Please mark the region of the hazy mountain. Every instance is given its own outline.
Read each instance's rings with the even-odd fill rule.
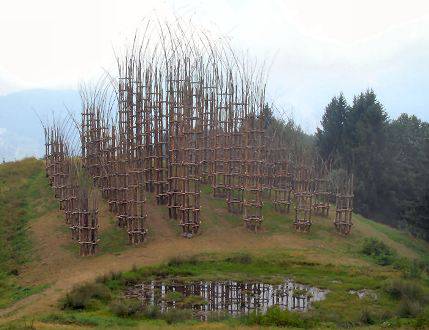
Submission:
[[[80,97],[78,91],[74,90],[51,90],[36,89],[32,90],[26,90],[5,95],[0,97],[0,160],[12,160],[19,159],[30,156],[42,156],[44,151],[44,140],[43,131],[40,123],[39,116],[44,122],[53,116],[54,113],[56,117],[64,117],[67,113],[67,109],[74,113],[79,113],[80,109]]]

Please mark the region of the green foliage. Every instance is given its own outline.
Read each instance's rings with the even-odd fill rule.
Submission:
[[[141,311],[142,309],[141,302],[136,299],[132,299],[120,298],[112,301],[110,305],[110,309],[113,314],[118,316],[121,317],[129,317],[135,315]]]
[[[70,309],[64,312],[76,315],[75,319],[67,318],[72,322],[94,322],[99,326],[126,326],[124,322],[133,321],[142,326],[149,322],[161,326],[181,322],[196,321],[192,309],[207,303],[201,296],[184,296],[175,292],[166,297],[166,301],[175,301],[176,308],[161,314],[158,306],[148,306],[143,309],[137,300],[129,300],[123,298],[123,291],[130,282],[139,283],[161,278],[166,284],[170,281],[217,280],[229,280],[271,283],[281,283],[285,277],[291,277],[299,283],[314,285],[330,290],[325,300],[315,303],[309,312],[299,313],[281,310],[278,306],[270,308],[266,314],[256,313],[237,318],[221,312],[209,313],[208,321],[227,322],[232,325],[244,324],[258,326],[273,326],[305,328],[367,326],[378,326],[389,325],[399,328],[405,321],[396,320],[398,316],[407,321],[406,325],[426,324],[426,307],[429,300],[427,294],[428,286],[423,278],[394,280],[388,279],[401,277],[401,272],[393,267],[341,266],[330,264],[325,265],[298,259],[283,253],[270,251],[262,254],[235,253],[230,255],[203,254],[192,257],[182,257],[157,266],[134,267],[126,273],[112,273],[98,278],[95,284],[102,285],[102,289],[87,287],[74,289],[68,295],[79,297],[69,304],[83,309]],[[360,299],[355,295],[348,292],[353,289],[357,291],[365,289],[375,293],[378,297]],[[379,254],[389,253],[388,249],[377,242],[369,244],[367,248]],[[306,291],[297,290],[293,293],[300,296],[306,295]],[[108,294],[103,294],[106,288],[110,289]]]
[[[358,212],[366,216],[370,215],[384,222],[407,229],[416,236],[429,239],[429,170],[429,124],[420,120],[414,116],[403,114],[395,120],[389,121],[383,107],[372,90],[368,90],[354,97],[352,105],[348,105],[342,94],[333,98],[326,108],[321,123],[321,128],[317,130],[315,143],[319,154],[326,160],[334,160],[335,169],[341,168],[354,173],[355,179],[355,207]]]
[[[67,294],[61,303],[61,309],[85,309],[90,307],[98,300],[102,302],[108,302],[111,298],[111,293],[108,287],[103,284],[99,283],[88,283],[74,288]]]
[[[369,308],[365,307],[366,308],[363,308],[360,314],[359,319],[360,323],[367,325],[371,325],[377,322],[374,314]]]
[[[169,302],[178,301],[182,299],[182,293],[181,293],[177,291],[171,291],[173,292],[168,292],[165,296],[165,301]]]
[[[291,118],[286,118],[283,116],[278,117],[273,112],[269,105],[265,105],[262,113],[264,122],[264,126],[267,136],[275,136],[280,139],[289,142],[290,151],[292,156],[295,156],[304,154],[309,155],[314,151],[314,137],[303,132],[302,128]]]
[[[166,322],[169,324],[172,324],[181,322],[189,320],[193,320],[194,316],[191,309],[179,309],[173,308],[166,311],[167,312],[161,314],[161,318]]]
[[[244,323],[251,325],[271,326],[290,327],[294,327],[303,328],[306,326],[306,322],[302,319],[300,314],[286,310],[282,310],[279,306],[274,306],[269,308],[265,314],[253,312],[243,319]]]
[[[206,305],[207,303],[207,301],[205,299],[198,295],[189,295],[181,300],[179,304],[180,307],[183,308],[189,308],[198,307],[202,305]]]
[[[389,179],[386,185],[388,196],[386,203],[391,206],[391,214],[388,216],[394,216],[399,225],[406,228],[415,235],[429,239],[429,171],[427,170],[429,165],[429,124],[421,121],[417,117],[409,115],[403,114],[398,118],[390,123],[388,133],[388,154],[389,166],[387,170],[389,174]]]
[[[401,258],[396,261],[396,266],[403,271],[405,279],[406,278],[412,279],[421,278],[424,272],[427,271],[427,267],[426,263],[415,259],[411,260],[405,259],[406,258]]]
[[[429,296],[425,290],[422,286],[414,282],[401,280],[395,280],[390,282],[385,288],[385,290],[392,298],[400,301],[397,311],[398,315],[405,318],[414,318],[421,315],[423,311],[425,306],[429,303]]]
[[[170,309],[164,313],[160,314],[162,315],[162,319],[166,321],[168,324],[172,324],[185,321],[187,320],[191,320],[194,318],[192,310],[186,309]]]
[[[362,249],[362,253],[373,258],[378,264],[383,266],[387,265],[391,265],[395,259],[396,253],[384,243],[378,239],[372,238],[366,238],[363,243]]]
[[[425,292],[422,286],[414,282],[401,280],[393,280],[386,285],[385,290],[392,298],[397,300],[406,298],[407,299],[415,301],[425,302],[429,301],[429,298]]]
[[[344,126],[346,120],[346,116],[349,110],[350,110],[346,100],[342,93],[338,97],[334,97],[325,109],[321,124],[323,129],[317,129],[316,136],[316,145],[321,156],[325,159],[335,158],[343,152],[343,147],[342,142],[345,135]]]
[[[158,307],[158,306],[153,305],[149,305],[144,308],[142,312],[143,317],[147,319],[160,319],[162,315],[160,310]]]
[[[400,303],[399,307],[398,308],[398,315],[405,318],[414,317],[420,315],[423,309],[420,302],[415,300],[412,300],[408,298],[403,298]]]

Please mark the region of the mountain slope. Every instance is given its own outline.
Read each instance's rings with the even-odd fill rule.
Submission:
[[[32,90],[26,90],[5,95],[0,97],[0,161],[4,160],[8,161],[30,156],[41,156],[44,151],[44,139],[43,132],[39,119],[44,120],[52,119],[52,114],[55,113],[57,117],[61,117],[67,114],[66,108],[73,113],[78,113],[80,109],[80,97],[78,92],[74,90],[51,90],[36,89]]]

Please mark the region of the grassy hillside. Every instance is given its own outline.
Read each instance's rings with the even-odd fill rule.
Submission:
[[[0,165],[0,285],[0,308],[40,290],[38,286],[20,286],[16,280],[24,266],[35,258],[32,252],[33,239],[29,232],[32,221],[42,215],[57,208],[57,204],[43,172],[43,163],[35,159],[27,159],[19,162],[7,163]]]
[[[292,227],[292,216],[275,214],[271,202],[265,201],[263,231],[255,235],[244,228],[240,217],[228,213],[223,200],[211,198],[211,187],[202,187],[202,225],[200,235],[190,240],[180,238],[178,224],[168,219],[166,207],[155,206],[153,195],[147,195],[149,236],[146,243],[138,247],[127,246],[126,234],[115,226],[114,216],[109,213],[105,203],[100,203],[100,249],[96,257],[79,258],[76,243],[71,242],[63,218],[44,175],[43,161],[28,159],[19,162],[0,165],[0,325],[11,329],[24,327],[46,329],[69,328],[157,328],[171,326],[178,328],[198,327],[199,323],[189,319],[189,313],[168,316],[142,312],[126,317],[111,306],[120,304],[121,290],[129,284],[160,276],[164,278],[253,280],[275,283],[286,276],[299,282],[327,289],[329,293],[326,300],[316,303],[310,312],[298,314],[273,310],[265,317],[253,315],[235,319],[224,317],[214,319],[203,328],[254,327],[262,325],[324,328],[329,327],[415,327],[429,325],[428,292],[429,288],[428,269],[429,245],[395,229],[355,215],[352,233],[348,238],[338,235],[334,229],[331,218],[315,218],[310,234],[296,233]],[[84,302],[84,309],[74,309],[64,303],[65,299],[76,296]],[[375,293],[375,297],[359,298],[349,291],[365,290]],[[101,289],[106,295],[96,294]]]

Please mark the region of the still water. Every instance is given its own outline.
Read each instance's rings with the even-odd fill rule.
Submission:
[[[172,282],[165,283],[161,281],[154,281],[135,285],[126,289],[125,298],[135,298],[141,301],[143,306],[157,305],[162,313],[172,308],[191,308],[200,315],[204,315],[210,312],[221,311],[234,315],[246,314],[253,311],[264,312],[270,307],[276,305],[283,309],[294,311],[307,311],[313,302],[324,300],[329,291],[297,283],[287,278],[282,284],[275,285],[271,284],[252,282],[218,281]]]

